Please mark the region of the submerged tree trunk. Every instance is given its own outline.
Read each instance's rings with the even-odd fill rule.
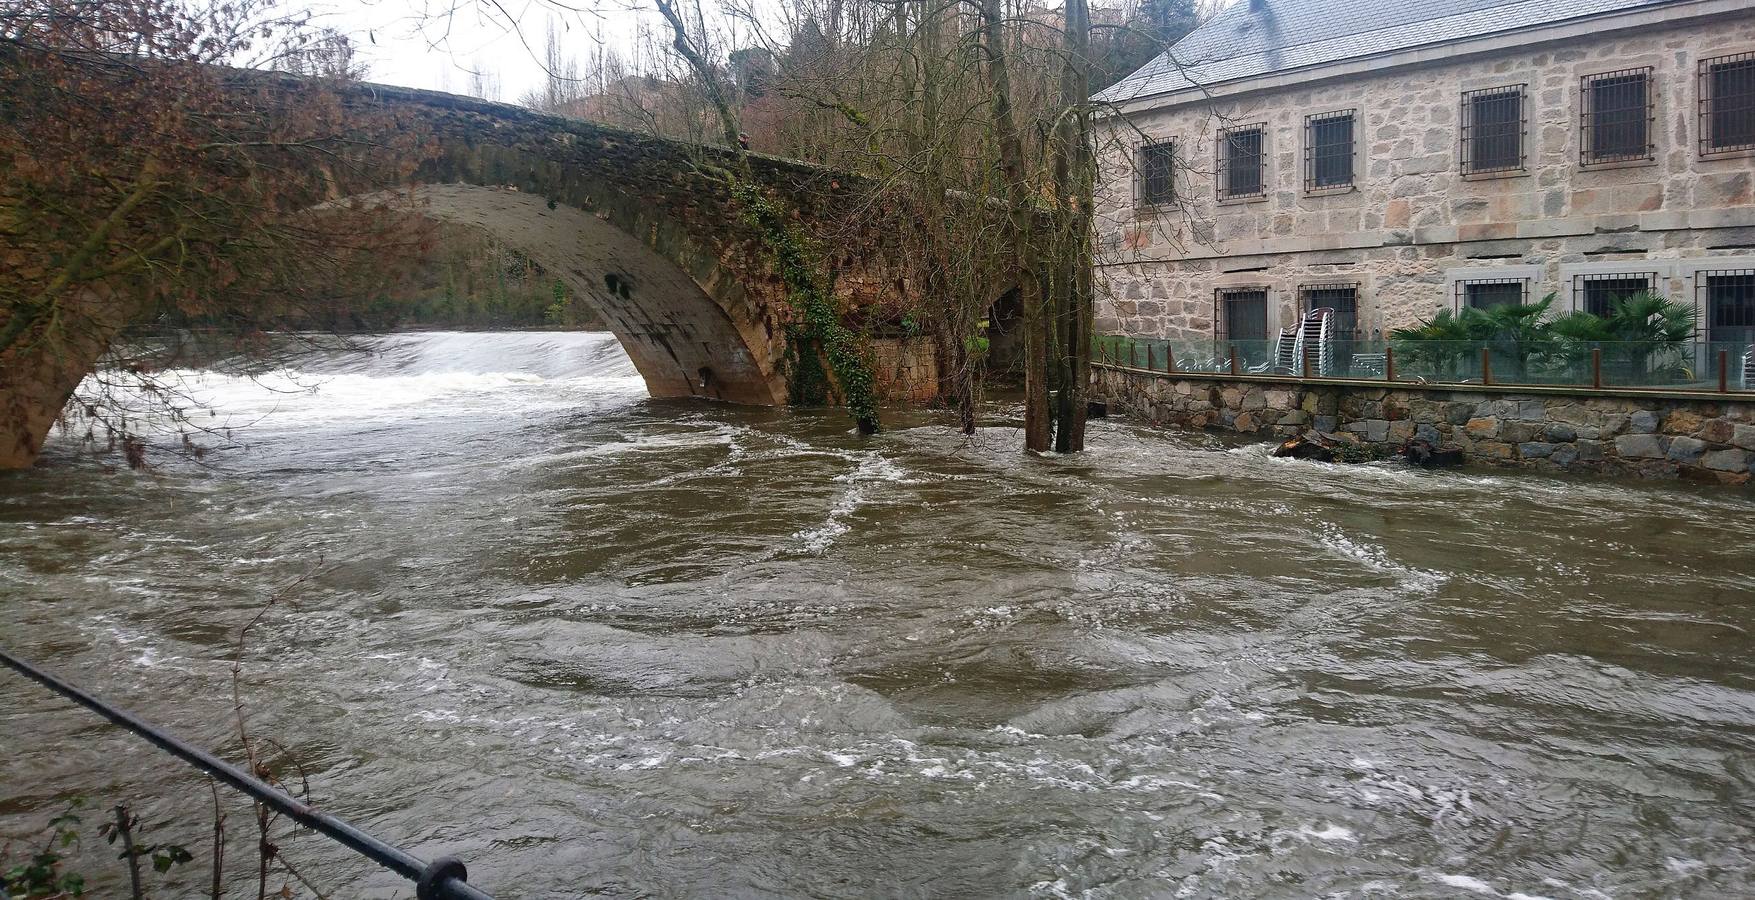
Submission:
[[[946,156],[937,143],[943,124],[941,96],[942,22],[938,8],[928,0],[920,0],[913,4],[898,4],[895,19],[897,35],[908,40],[914,52],[907,54],[901,66],[903,92],[916,113],[906,119],[905,147],[915,183],[910,195],[921,224],[916,238],[921,242],[917,274],[931,310],[926,317],[931,323],[936,350],[940,393],[957,411],[960,430],[967,435],[975,432],[974,372],[967,341],[971,329],[967,303],[950,276],[952,243],[947,232],[947,197],[943,167]],[[908,27],[908,11],[913,8],[915,17],[912,33]]]
[[[1025,449],[1040,452],[1050,450],[1050,418],[1048,404],[1048,320],[1044,307],[1045,293],[1034,258],[1036,249],[1032,242],[1034,202],[1026,176],[1025,155],[1013,105],[1001,0],[981,0],[982,45],[986,58],[989,87],[1008,212],[1008,226],[1017,261],[1023,325],[1025,412]]]
[[[1062,114],[1056,126],[1054,150],[1056,274],[1054,280],[1056,324],[1059,395],[1056,410],[1055,449],[1059,452],[1083,451],[1087,412],[1093,307],[1091,238],[1094,170],[1087,100],[1090,85],[1089,40],[1090,26],[1088,0],[1067,0],[1064,12],[1063,68],[1061,74]]]

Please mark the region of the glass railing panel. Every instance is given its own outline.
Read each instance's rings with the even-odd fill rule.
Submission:
[[[1755,344],[1744,342],[1572,342],[1556,339],[1525,342],[1355,339],[1330,342],[1326,357],[1314,348],[1308,355],[1315,374],[1326,377],[1384,381],[1393,367],[1394,380],[1408,383],[1526,385],[1701,391],[1726,391],[1755,393]],[[1281,359],[1277,340],[1166,339],[1105,335],[1094,338],[1093,351],[1096,361],[1161,372],[1297,376],[1304,372],[1304,359]]]

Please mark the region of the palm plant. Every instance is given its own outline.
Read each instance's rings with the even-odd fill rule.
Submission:
[[[1486,309],[1464,308],[1458,315],[1446,310],[1412,328],[1391,330],[1390,339],[1398,355],[1414,367],[1425,366],[1437,377],[1458,376],[1468,370],[1482,348],[1487,348],[1497,357],[1511,361],[1512,378],[1522,378],[1527,374],[1531,357],[1551,352],[1553,342],[1544,319],[1556,298],[1553,293],[1537,303],[1504,305]]]
[[[1672,352],[1695,335],[1697,314],[1692,306],[1674,301],[1652,291],[1643,291],[1612,301],[1607,315],[1600,316],[1579,310],[1556,320],[1549,326],[1567,356],[1581,357],[1593,347],[1601,346],[1610,360],[1633,377],[1643,378],[1651,375],[1653,357]]]
[[[1433,318],[1410,328],[1392,330],[1389,335],[1392,347],[1398,355],[1406,371],[1413,373],[1423,372],[1438,378],[1458,375],[1469,355],[1474,338],[1468,324],[1447,309],[1441,311]]]
[[[1650,378],[1655,361],[1672,354],[1695,334],[1696,314],[1692,306],[1673,301],[1657,293],[1646,291],[1614,300],[1605,316],[1579,311],[1554,318],[1547,317],[1557,297],[1552,292],[1537,303],[1500,306],[1487,309],[1465,308],[1459,315],[1446,310],[1412,328],[1394,330],[1389,335],[1397,353],[1415,367],[1423,366],[1439,377],[1459,376],[1483,347],[1508,364],[1508,377],[1518,381],[1531,375],[1532,365],[1546,359],[1574,363],[1587,358],[1594,347],[1603,349],[1607,361],[1631,378]]]
[[[1674,351],[1696,333],[1696,312],[1693,306],[1674,302],[1653,292],[1641,292],[1616,303],[1611,311],[1610,320],[1611,332],[1628,354],[1629,361],[1640,375],[1649,375],[1665,361],[1672,368],[1681,364]]]
[[[1549,293],[1539,302],[1532,304],[1513,304],[1492,307],[1484,310],[1470,308],[1463,311],[1460,319],[1495,355],[1513,362],[1511,377],[1522,381],[1529,373],[1531,359],[1552,352],[1553,340],[1546,317],[1557,298],[1556,293]]]

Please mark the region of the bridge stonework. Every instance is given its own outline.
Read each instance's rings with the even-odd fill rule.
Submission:
[[[364,134],[378,122],[395,122],[426,138],[415,151],[367,143],[358,151],[366,165],[328,167],[331,203],[375,195],[413,195],[425,216],[484,229],[527,255],[599,310],[655,397],[700,397],[746,404],[779,405],[792,399],[794,371],[820,397],[823,386],[817,367],[797,363],[817,348],[794,338],[803,317],[779,268],[779,247],[797,247],[796,235],[816,251],[811,261],[846,324],[866,336],[872,386],[878,400],[931,401],[940,395],[936,347],[929,337],[906,337],[903,314],[921,307],[902,249],[905,224],[883,214],[870,181],[807,163],[658,138],[468,97],[375,85],[341,87],[343,110],[360,114]],[[64,340],[27,358],[14,355],[0,375],[0,470],[31,466],[68,400],[117,336],[148,312],[141,303],[92,292],[71,316],[85,323]],[[307,90],[299,79],[279,73],[238,72],[236,84],[261,103],[265,78],[277,90]],[[789,220],[782,226],[753,224],[745,205],[752,189]],[[785,229],[783,237],[762,233],[762,227]]]
[[[765,237],[747,221],[732,194],[733,171],[794,214],[797,229],[819,248],[838,303],[852,315],[882,322],[911,304],[911,283],[899,261],[895,225],[871,214],[869,186],[858,178],[801,162],[661,139],[476,99],[409,89],[362,85],[349,96],[349,104],[410,114],[430,130],[434,152],[421,160],[409,184],[377,187],[413,190],[427,215],[440,220],[478,226],[531,257],[600,311],[656,397],[708,397],[745,404],[784,404],[789,397],[788,291]],[[884,399],[930,400],[939,392],[929,338],[874,340],[874,379]]]

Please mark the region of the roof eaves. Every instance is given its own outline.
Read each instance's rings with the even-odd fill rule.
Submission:
[[[1181,63],[1174,59],[1175,45],[1133,74],[1092,97],[1100,102],[1116,105],[1155,99],[1196,88],[1228,87],[1259,78],[1286,75],[1342,63],[1362,61],[1398,53],[1410,53],[1505,34],[1512,34],[1600,17],[1628,13],[1671,4],[1674,0],[1586,0],[1578,5],[1599,7],[1594,11],[1557,18],[1505,22],[1503,5],[1437,19],[1430,19],[1298,45],[1272,49],[1205,62]],[[1445,37],[1414,43],[1399,43],[1394,36],[1428,31],[1442,32]],[[1498,20],[1501,27],[1465,28],[1480,19]],[[1245,63],[1274,56],[1281,57],[1273,66],[1250,66]],[[1148,90],[1123,94],[1123,89],[1136,84]],[[1359,45],[1353,52],[1341,53],[1336,50],[1350,44]]]

